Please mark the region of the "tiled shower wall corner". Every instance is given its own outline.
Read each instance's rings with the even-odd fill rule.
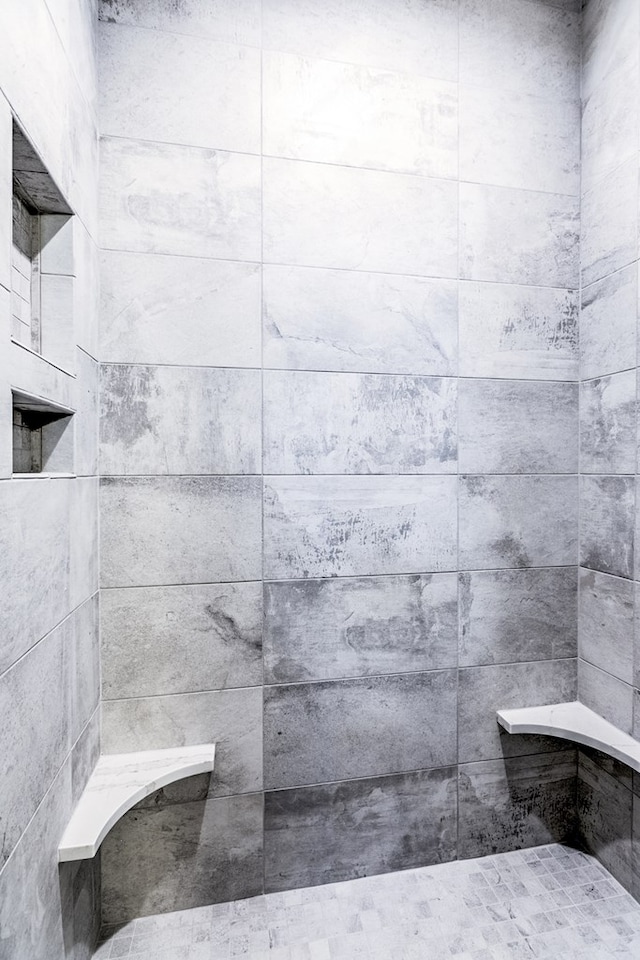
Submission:
[[[578,3],[517,0],[410,0],[401,4],[347,0],[102,1],[99,33],[101,162],[101,518],[103,734],[106,751],[217,740],[216,773],[160,792],[122,819],[103,844],[103,912],[109,920],[565,838],[575,828],[576,752],[555,740],[500,736],[494,709],[576,697],[577,670],[580,18]]]
[[[0,957],[4,960],[49,960],[65,957],[88,960],[99,925],[97,862],[57,865],[57,844],[99,753],[98,528],[97,424],[98,365],[97,360],[97,126],[95,88],[95,42],[97,3],[60,3],[55,0],[22,0],[0,4],[0,687]],[[16,118],[75,214],[67,229],[73,232],[73,261],[59,262],[60,249],[52,235],[40,252],[41,290],[50,273],[65,294],[73,287],[73,308],[67,300],[62,322],[75,324],[65,369],[10,340],[11,328],[12,116]],[[59,401],[74,411],[74,477],[12,479],[12,388]],[[58,331],[47,329],[47,335],[54,341]]]
[[[640,568],[633,538],[637,525],[637,385],[639,144],[640,48],[640,6],[633,0],[589,0],[583,12],[582,127],[581,361],[580,478],[579,694],[581,700],[627,732],[640,736],[638,705],[640,678],[634,615]],[[638,896],[640,885],[632,850],[640,835],[639,779],[628,768],[596,754],[580,752],[578,810],[583,838],[615,876]]]

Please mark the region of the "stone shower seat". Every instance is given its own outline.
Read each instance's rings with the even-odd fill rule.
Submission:
[[[58,861],[65,862],[93,858],[105,836],[118,820],[136,803],[160,788],[183,778],[212,771],[214,767],[215,743],[122,754],[101,755],[75,808],[58,848]]]

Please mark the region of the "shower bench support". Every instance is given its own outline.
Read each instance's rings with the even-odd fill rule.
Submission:
[[[100,756],[74,811],[57,850],[59,863],[92,858],[110,829],[134,804],[164,786],[181,779],[214,770],[215,743],[192,746]]]
[[[618,728],[580,702],[575,701],[542,706],[498,710],[497,715],[498,723],[510,734],[535,734],[552,736],[574,741],[587,746],[592,747],[621,761],[636,771],[640,773],[640,742]]]

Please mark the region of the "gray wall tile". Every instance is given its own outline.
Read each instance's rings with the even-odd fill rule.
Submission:
[[[75,473],[80,476],[95,476],[98,470],[98,365],[84,350],[76,349],[77,390],[77,411],[75,417],[75,452],[74,461]]]
[[[595,88],[614,70],[624,63],[638,60],[637,32],[640,25],[640,12],[634,0],[618,0],[614,4],[604,0],[589,0],[584,6],[583,21],[582,93],[585,98],[589,97]]]
[[[634,639],[634,585],[631,581],[589,570],[580,570],[579,621],[579,654],[581,658],[629,683],[633,683]]]
[[[273,371],[264,371],[264,471],[269,474],[448,473],[456,473],[457,383],[452,379]]]
[[[577,478],[569,476],[467,476],[461,478],[459,510],[460,536],[460,568],[466,569],[560,565],[573,565],[577,558]]]
[[[459,467],[461,471],[475,473],[576,473],[578,465],[578,386],[571,383],[544,383],[485,380],[461,380],[459,384]]]
[[[262,682],[262,584],[254,582],[103,590],[101,607],[102,671],[102,693],[105,698],[140,697],[233,687],[253,686]]]
[[[632,852],[631,845],[632,793],[580,751],[579,756],[577,804],[580,835],[588,850],[592,851],[604,865],[624,885],[630,888],[632,876]]]
[[[265,584],[265,681],[272,683],[423,671],[457,666],[457,582],[454,574],[419,576],[346,578]]]
[[[160,478],[104,478],[101,482],[101,533],[102,587],[209,582],[213,580],[254,580],[260,577],[261,482],[258,478],[240,477],[164,477]]]
[[[94,595],[99,587],[98,505],[99,491],[99,482],[97,477],[86,477],[77,480],[72,484],[70,502],[70,544],[69,589],[70,607],[74,608],[88,598]]]
[[[596,477],[582,476],[580,482],[581,536],[581,565],[606,573],[629,578],[633,576],[634,554],[634,524],[635,494],[633,477]]]
[[[98,708],[100,696],[100,668],[99,609],[98,592],[75,610],[65,622],[69,627],[65,637],[65,655],[69,692],[69,717],[70,743],[74,745]]]
[[[343,880],[454,859],[456,854],[456,828],[457,802],[454,767],[384,777],[271,792],[265,795],[265,888],[268,892]]]
[[[259,0],[217,0],[213,8],[208,0],[182,0],[178,8],[172,0],[99,0],[99,20],[113,23],[137,25],[176,33],[256,45],[260,44],[260,14],[261,6]]]
[[[581,132],[582,188],[583,193],[593,188],[598,181],[610,175],[621,164],[638,155],[638,115],[636,106],[639,90],[639,64],[637,58],[624,61],[584,98],[583,104]]]
[[[633,689],[630,684],[623,681],[586,661],[581,659],[578,663],[578,700],[626,733],[631,734],[633,729]]]
[[[265,687],[265,788],[277,788],[414,770],[446,765],[455,761],[456,747],[455,713],[456,675],[454,670],[409,675]]]
[[[583,289],[580,323],[581,376],[586,379],[631,368],[636,364],[637,319],[638,305],[638,265],[633,264]],[[611,325],[615,317],[615,336],[611,336]]]
[[[265,578],[276,579],[442,571],[455,569],[457,548],[456,478],[450,477],[346,477],[306,477],[270,478],[265,488],[264,542]]]
[[[581,471],[585,473],[628,474],[636,472],[636,370],[629,371],[582,383],[580,390],[580,457]]]
[[[459,662],[461,666],[506,663],[573,657],[577,656],[577,572],[575,567],[495,571],[460,574],[460,621]]]
[[[638,164],[635,158],[618,167],[584,195],[581,207],[581,274],[583,286],[591,284],[628,265],[637,258],[638,210]]]

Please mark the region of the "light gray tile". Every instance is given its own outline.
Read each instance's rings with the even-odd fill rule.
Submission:
[[[438,375],[453,375],[457,368],[457,285],[455,281],[345,271],[266,265],[263,271],[264,293],[264,361],[267,366],[304,369]]]
[[[75,609],[66,622],[65,645],[66,670],[68,674],[70,743],[75,744],[98,707],[100,696],[100,654],[98,593]]]
[[[636,40],[640,22],[640,10],[634,0],[617,0],[613,4],[607,0],[590,0],[584,5],[583,20],[582,90],[583,98],[588,98],[596,87],[614,70],[624,63],[638,62],[639,49]]]
[[[175,746],[216,743],[215,769],[211,779],[210,796],[225,796],[262,790],[262,692],[260,688],[216,691],[120,700],[106,700],[102,702],[102,722],[103,752],[112,753],[158,749]]]
[[[76,354],[77,388],[77,411],[75,417],[75,473],[81,476],[95,476],[98,470],[98,365],[84,350],[77,349]]]
[[[74,805],[77,803],[100,756],[100,710],[98,706],[73,747],[71,757],[72,775],[72,792]],[[98,699],[99,697],[99,685],[98,687]]]
[[[578,466],[578,384],[483,380],[461,380],[459,384],[459,467],[461,471],[476,473],[576,473]]]
[[[264,57],[263,92],[264,151],[267,155],[418,174],[449,179],[457,177],[458,100],[456,84],[415,74],[390,72],[337,61],[266,52]]]
[[[580,105],[578,100],[548,99],[499,87],[494,89],[464,84],[460,86],[460,180],[559,194],[579,195],[580,189],[580,149],[578,141],[580,126]],[[490,128],[491,136],[485,134]]]
[[[265,887],[268,892],[337,881],[450,860],[455,857],[456,807],[455,773],[452,768],[434,770],[266,793],[265,799]]]
[[[635,158],[618,167],[584,195],[581,207],[581,273],[583,286],[589,285],[630,264],[638,255],[638,164]]]
[[[459,665],[477,665],[574,657],[577,653],[577,576],[575,567],[513,570],[460,574],[460,626]]]
[[[470,667],[459,670],[458,707],[459,745],[459,759],[461,763],[554,751],[559,748],[556,739],[529,735],[515,735],[506,733],[497,723],[496,710],[556,703],[575,700],[577,692],[577,672],[575,659],[563,659],[514,664]]]
[[[632,734],[633,728],[633,689],[630,684],[591,664],[584,660],[580,660],[578,664],[578,699],[588,707],[598,713],[615,726],[626,733]]]
[[[102,245],[107,248],[142,252],[253,260],[260,258],[260,161],[258,157],[197,148],[104,137],[101,142],[100,208]]]
[[[583,104],[581,134],[582,146],[582,193],[592,189],[598,181],[612,174],[619,165],[637,156],[638,148],[638,115],[636,107],[639,91],[639,61],[635,58],[622,62],[618,69],[608,75],[585,99]]]
[[[575,197],[465,183],[460,185],[460,276],[467,279],[562,287],[576,287],[578,280],[579,226],[579,200]]]
[[[455,574],[398,577],[369,577],[273,583],[265,584],[265,680],[272,683],[423,671],[455,666],[457,661],[457,586]]]
[[[96,593],[99,587],[99,548],[98,537],[99,517],[98,513],[99,483],[98,478],[88,477],[73,481],[70,503],[69,531],[70,535],[70,586],[69,590],[70,606],[75,607]]]
[[[250,153],[260,153],[260,53],[258,49],[218,42],[205,37],[187,36],[156,30],[103,22],[98,29],[100,130],[102,135],[140,139]]]
[[[308,477],[270,478],[265,489],[264,523],[265,577],[276,579],[424,572],[434,572],[455,569],[457,550],[456,478],[450,477],[345,477]]]
[[[257,580],[260,576],[261,484],[259,478],[229,477],[164,477],[160,478],[104,478],[101,482],[101,574],[103,587],[196,583],[226,580]]]
[[[581,565],[606,573],[629,578],[633,577],[634,563],[634,514],[635,494],[633,477],[594,477],[582,476],[580,483],[581,532]]]
[[[157,587],[104,590],[101,595],[102,682],[104,698],[139,697],[232,687],[254,686],[262,681],[262,586],[258,583]]]
[[[579,629],[579,654],[581,658],[629,683],[633,683],[634,639],[634,586],[631,581],[588,570],[580,570]]]
[[[264,376],[264,472],[271,474],[332,474],[455,473],[457,467],[456,444],[457,383],[449,379],[328,373],[265,371]]]
[[[489,283],[461,282],[459,286],[460,372],[461,376],[549,380],[578,380],[578,305],[576,291]]]
[[[585,473],[629,474],[635,472],[636,460],[636,370],[629,371],[580,384],[580,457],[581,471]]]
[[[448,765],[456,760],[456,676],[455,669],[405,675],[265,687],[264,716],[265,786],[269,789],[387,774]]]
[[[126,365],[101,365],[100,465],[102,475],[227,474],[258,473],[261,461],[261,375],[259,370],[215,369],[200,367],[177,367]]]
[[[213,6],[209,0],[182,0],[177,8],[173,0],[99,0],[99,20],[112,23],[137,25],[180,34],[211,38],[258,46],[260,42],[260,0],[217,0]]]
[[[262,889],[262,799],[261,794],[174,805],[154,810],[132,810],[122,818],[104,841],[102,849],[102,922],[115,923],[168,911],[185,910],[214,903],[258,895]],[[151,952],[156,955],[161,942],[167,942],[168,930],[160,931],[160,941],[148,939]],[[141,948],[145,942],[145,936],[138,934],[133,938]],[[205,944],[208,956],[212,945],[209,939]]]
[[[638,308],[638,266],[633,264],[583,289],[580,322],[581,376],[586,379],[631,368],[636,365],[637,316]],[[611,336],[612,323],[615,323],[615,336]]]
[[[97,245],[82,223],[75,216],[72,221],[74,228],[74,239],[73,243],[75,276],[73,287],[73,302],[75,337],[76,344],[94,359],[98,360],[98,323],[100,296],[99,253]]]
[[[460,566],[464,569],[568,565],[575,564],[577,557],[578,523],[577,502],[577,478],[568,476],[467,476],[461,478],[459,511],[460,523]]]
[[[598,766],[581,751],[579,755],[577,803],[580,835],[588,850],[592,851],[605,866],[626,886],[630,886],[632,869],[631,826],[632,793]]]
[[[266,262],[453,278],[456,274],[457,254],[457,188],[453,182],[429,179],[393,173],[267,158],[263,162],[263,201],[264,257]]]
[[[11,289],[11,239],[12,221],[10,211],[12,188],[12,127],[13,119],[11,108],[3,95],[0,99],[0,142],[2,146],[0,150],[0,194],[2,202],[3,215],[0,228],[0,284],[6,291]]]
[[[479,857],[558,841],[571,840],[575,827],[576,754],[573,749],[564,752],[462,764],[459,768],[459,838],[458,857]]]
[[[460,79],[463,83],[542,95],[555,99],[577,99],[579,94],[580,41],[579,14],[521,0],[460,0]]]

